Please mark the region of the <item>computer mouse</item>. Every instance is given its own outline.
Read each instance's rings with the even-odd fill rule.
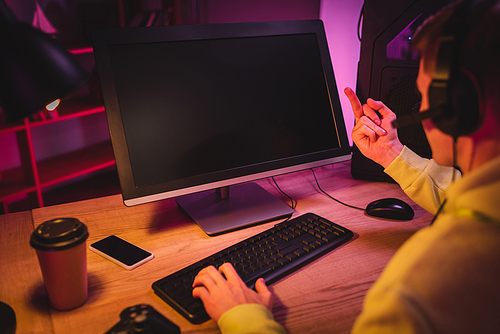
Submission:
[[[14,312],[12,308],[8,305],[2,302],[0,302],[0,334],[14,334],[16,330],[16,317]]]
[[[368,204],[365,211],[367,215],[382,218],[400,220],[411,220],[414,216],[414,212],[410,205],[403,201],[399,199],[395,198],[387,198],[383,199],[377,200]]]

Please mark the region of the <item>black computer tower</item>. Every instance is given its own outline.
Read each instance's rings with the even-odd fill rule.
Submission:
[[[429,16],[451,2],[450,0],[365,0],[363,11],[363,21],[360,60],[358,66],[358,71],[356,93],[363,104],[368,97],[382,101],[399,117],[418,111],[420,106],[420,96],[416,88],[415,81],[418,73],[419,59],[418,55],[411,47],[411,37],[417,27],[423,23]],[[353,177],[367,180],[393,182],[391,178],[383,172],[382,166],[364,157],[354,144],[351,167],[351,173]],[[426,138],[421,124],[397,130],[401,141],[419,155],[430,158],[431,151]]]

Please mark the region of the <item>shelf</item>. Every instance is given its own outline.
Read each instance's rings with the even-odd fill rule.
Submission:
[[[19,120],[14,122],[8,123],[6,120],[6,116],[4,112],[0,112],[0,135],[7,133],[10,133],[26,129],[26,124],[25,126],[24,120]]]
[[[79,150],[53,158],[38,162],[38,169],[40,181],[40,186],[42,189],[68,180],[112,166],[115,164],[111,143],[105,142],[100,144],[87,147],[83,149]]]
[[[113,166],[92,174],[77,180],[72,180],[71,184],[59,186],[53,189],[47,190],[43,192],[44,204],[46,206],[54,205],[78,201],[111,195],[120,194],[121,192],[116,167]]]
[[[23,171],[21,167],[9,170],[2,172],[2,179],[0,182],[0,202],[15,200],[15,199],[23,196],[31,192],[36,192],[36,185],[32,183],[31,184],[24,179]]]
[[[21,167],[10,170],[2,171],[0,175],[0,214],[9,212],[29,209],[46,206],[45,192],[52,193],[56,187],[67,187],[69,183],[75,183],[81,179],[111,167],[115,165],[111,143],[108,141],[45,160],[37,161],[32,141],[31,134],[32,129],[50,124],[101,113],[105,112],[98,82],[94,73],[88,83],[71,94],[63,98],[54,113],[45,111],[34,114],[27,118],[8,123],[4,112],[0,112],[0,135],[17,135],[19,153],[21,157]],[[86,47],[71,49],[75,55],[92,54],[92,48]]]
[[[40,181],[39,188],[46,188],[86,174],[95,172],[115,165],[115,162],[110,142],[104,142],[99,144],[87,147],[83,149],[49,159],[38,162],[38,170]],[[37,190],[37,186],[24,180],[23,172],[21,168],[17,168],[2,172],[2,181],[0,181],[0,202],[7,201]]]
[[[4,113],[0,113],[0,135],[8,133],[11,133],[27,129],[29,127],[34,127],[64,121],[70,119],[82,117],[93,114],[100,113],[105,111],[102,101],[96,98],[83,97],[79,97],[67,100],[63,100],[57,110],[58,116],[52,119],[38,120],[34,120],[32,119],[28,122],[21,120],[11,123],[7,123]]]
[[[64,121],[70,119],[82,117],[98,113],[104,112],[105,109],[101,101],[96,100],[92,100],[88,98],[76,98],[66,101],[62,101],[60,106],[57,108],[58,116],[52,119],[40,120],[34,121],[29,123],[29,127],[33,127]]]
[[[21,166],[12,170],[0,171],[0,214],[14,211],[25,210],[70,201],[120,193],[119,185],[111,143],[107,141],[44,160],[37,160],[37,145],[33,145],[32,130],[37,127],[104,112],[101,89],[95,65],[89,32],[93,29],[102,28],[114,28],[115,23],[123,27],[127,19],[146,10],[150,13],[149,18],[159,13],[167,14],[174,22],[178,2],[173,0],[162,0],[153,4],[145,1],[127,0],[114,0],[86,4],[85,8],[81,8],[82,17],[79,22],[83,26],[78,38],[70,38],[65,34],[60,40],[70,52],[74,54],[91,75],[88,82],[68,96],[64,97],[54,113],[44,111],[18,121],[7,123],[5,113],[0,111],[0,136],[5,135],[16,137]],[[72,126],[79,122],[66,122],[67,126]],[[37,132],[50,135],[50,130]],[[116,12],[118,21],[112,21]]]

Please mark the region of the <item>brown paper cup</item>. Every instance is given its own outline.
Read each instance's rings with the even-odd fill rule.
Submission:
[[[38,226],[32,234],[30,242],[31,246],[36,249],[37,254],[42,272],[44,282],[50,302],[53,308],[62,311],[70,310],[81,306],[86,302],[88,295],[88,290],[86,248],[86,240],[88,237],[88,232],[86,226],[76,218],[59,218],[53,220],[47,221]]]

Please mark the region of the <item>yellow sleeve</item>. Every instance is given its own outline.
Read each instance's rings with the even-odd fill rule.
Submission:
[[[218,323],[219,328],[223,334],[257,333],[268,334],[284,334],[286,333],[283,327],[275,321],[271,312],[264,306],[257,304],[243,304],[232,308],[224,313],[219,320]]]
[[[403,333],[407,334],[428,333],[432,332],[431,326],[425,318],[420,309],[418,303],[413,303],[414,299],[403,294],[401,290],[385,287],[370,290],[370,295],[365,299],[362,313],[357,319],[353,327],[351,334],[375,334],[379,333],[390,334],[398,334]]]
[[[385,169],[385,172],[394,179],[411,199],[432,214],[436,213],[444,198],[444,191],[453,180],[452,176],[454,172],[456,180],[461,176],[457,170],[451,167],[440,166],[431,159],[426,159],[419,156],[405,146],[398,157]]]

